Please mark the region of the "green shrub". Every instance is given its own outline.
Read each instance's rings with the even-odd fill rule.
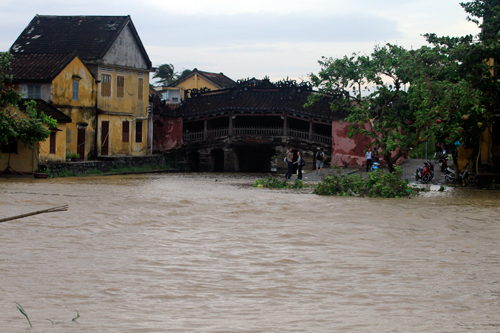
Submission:
[[[313,193],[320,195],[358,196],[377,197],[390,198],[407,197],[418,194],[418,189],[409,185],[409,180],[401,180],[402,172],[402,168],[396,165],[394,173],[385,172],[380,169],[370,173],[364,178],[359,175],[349,175],[343,176],[337,175],[329,176],[315,186]]]
[[[254,187],[276,188],[290,188],[290,186],[286,179],[282,180],[281,179],[270,176],[268,176],[263,179],[255,180]]]

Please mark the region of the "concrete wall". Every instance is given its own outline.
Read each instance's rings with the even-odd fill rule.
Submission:
[[[41,99],[47,102],[51,102],[52,100],[52,84],[50,83],[19,83],[17,87],[18,92],[24,97],[22,98],[28,98],[28,85],[40,85],[41,87]]]
[[[181,147],[183,140],[183,135],[182,118],[166,118],[168,117],[160,118],[159,116],[155,116],[153,126],[153,151],[165,151]]]
[[[153,155],[145,157],[144,156],[138,157],[134,157],[130,156],[102,158],[98,161],[81,162],[61,163],[53,163],[41,164],[40,167],[47,168],[53,176],[64,171],[70,171],[79,174],[86,174],[91,170],[99,170],[105,172],[112,171],[113,168],[138,167],[156,165],[161,165],[165,164],[165,159],[163,155]]]
[[[109,65],[115,65],[139,69],[147,69],[147,65],[139,48],[129,25],[127,25],[120,34],[104,57],[102,64]]]
[[[361,134],[357,134],[349,138],[348,135],[350,123],[342,122],[335,120],[332,123],[332,165],[347,166],[360,166],[364,163],[366,163],[365,153],[364,151],[371,142],[371,139],[366,136]]]

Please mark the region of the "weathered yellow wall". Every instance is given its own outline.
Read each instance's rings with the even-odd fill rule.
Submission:
[[[101,154],[102,140],[102,121],[109,121],[109,125],[108,146],[109,156],[114,155],[126,155],[139,156],[147,154],[147,120],[138,120],[142,122],[142,142],[138,143],[135,142],[136,119],[134,122],[133,117],[108,115],[99,115],[99,121],[98,146],[99,154]],[[123,142],[122,137],[123,121],[129,121],[129,142]]]
[[[95,103],[95,93],[96,85],[93,76],[80,60],[77,56],[62,71],[52,82],[52,100],[54,104],[62,106],[85,107],[93,107]],[[72,99],[74,77],[79,77],[79,97],[77,101]]]
[[[138,118],[146,118],[149,99],[149,72],[141,71],[142,76],[138,75],[139,71],[128,69],[123,73],[118,73],[116,69],[113,72],[109,71],[99,71],[99,79],[101,79],[103,74],[111,75],[111,97],[106,97],[101,95],[101,90],[102,84],[99,83],[98,108],[104,112],[99,115],[98,154],[101,154],[101,146],[102,142],[101,133],[101,125],[102,121],[109,121],[109,155],[148,155],[147,144],[147,119],[142,119],[143,123],[143,143],[135,143],[135,121],[131,120]],[[125,76],[125,93],[123,98],[117,98],[117,76]],[[122,142],[122,122],[126,120],[130,121],[130,137],[129,142]],[[138,94],[138,90],[139,78],[143,78],[143,98],[139,101]],[[116,115],[111,113],[119,113]]]
[[[89,153],[93,150],[95,141],[95,106],[97,94],[97,85],[93,76],[77,56],[52,82],[53,88],[53,94],[52,99],[55,106],[72,119],[72,123],[68,124],[65,128],[66,145],[64,153],[77,153],[77,147],[78,131],[77,127],[78,123],[85,123],[89,125],[86,127],[85,146],[85,154],[84,159],[88,160]],[[75,77],[79,77],[79,96],[78,100],[72,100],[73,82]]]
[[[208,81],[204,78],[195,73],[194,75],[181,82],[178,83],[174,86],[179,87],[185,89],[183,90],[191,89],[195,89],[208,88],[211,90],[217,90],[219,89],[215,85]]]
[[[59,162],[64,162],[66,157],[66,123],[59,124],[59,122],[57,126],[58,131],[56,131],[56,150],[55,154],[50,154],[50,137],[43,141],[39,145],[39,159],[40,163]]]
[[[37,170],[36,157],[35,160],[35,165],[33,165],[34,154],[32,149],[26,148],[24,144],[20,140],[18,143],[18,154],[0,153],[3,156],[0,159],[0,171],[3,171],[10,165],[11,168],[17,172],[24,173],[31,173]],[[9,154],[10,156],[10,163],[9,160]]]

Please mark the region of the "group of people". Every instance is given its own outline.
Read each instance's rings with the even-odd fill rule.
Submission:
[[[293,171],[293,165],[297,166],[298,179],[301,180],[303,176],[302,171],[303,166],[305,166],[305,162],[302,156],[301,151],[297,151],[297,161],[293,162],[294,153],[293,152],[293,148],[290,147],[287,152],[285,159],[288,167],[287,173],[285,175],[285,179],[290,179]],[[322,147],[316,154],[316,172],[321,174],[324,166],[324,161],[325,155]]]
[[[379,155],[377,147],[375,147],[373,151],[370,149],[367,150],[365,154],[366,160],[366,172],[370,172],[374,163],[379,163]]]

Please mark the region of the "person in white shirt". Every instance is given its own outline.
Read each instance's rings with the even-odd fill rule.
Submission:
[[[371,168],[372,164],[372,153],[370,149],[365,153],[366,161],[366,172],[369,172]]]

